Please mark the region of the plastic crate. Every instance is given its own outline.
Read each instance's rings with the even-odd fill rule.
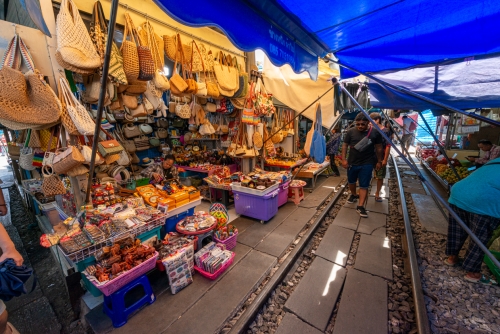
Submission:
[[[109,281],[103,284],[99,282],[93,277],[90,282],[106,296],[110,295],[129,283],[142,275],[155,268],[158,255],[157,251],[153,256],[139,265]]]
[[[203,276],[211,280],[215,280],[216,279],[230,267],[234,260],[235,255],[234,251],[231,258],[221,267],[216,272],[212,274],[203,270],[195,265],[194,264],[194,269],[197,271]]]
[[[159,227],[154,228],[151,230],[143,233],[137,236],[138,239],[143,243],[147,240],[155,236],[157,236],[157,240],[161,240],[160,233],[160,231],[162,226],[157,226]]]
[[[150,180],[149,178],[144,178],[136,180],[136,187],[144,186],[149,184]]]
[[[88,279],[85,275],[85,274],[81,273],[82,280],[85,287],[94,297],[98,297],[102,295],[101,291],[94,286]],[[90,257],[74,264],[79,272],[83,272],[87,267],[96,263],[95,256]]]
[[[489,257],[485,254],[484,258],[484,262],[486,263],[490,270],[494,275],[496,277],[496,281],[499,282],[500,282],[500,268],[497,267]],[[496,259],[500,260],[500,252],[495,252],[497,251],[490,250],[490,251],[496,258]]]
[[[279,207],[287,203],[288,199],[288,189],[290,181],[287,181],[279,185],[279,187],[278,202],[278,207]]]
[[[186,211],[175,215],[166,219],[165,226],[165,233],[173,232],[176,231],[176,226],[178,222],[186,217],[194,215],[194,207]]]
[[[237,214],[242,215],[261,220],[261,222],[267,221],[274,217],[278,211],[278,197],[279,189],[278,189],[268,194],[263,196],[254,195],[233,190],[234,196],[235,209]]]

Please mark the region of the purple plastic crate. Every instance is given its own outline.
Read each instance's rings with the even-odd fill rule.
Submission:
[[[262,223],[269,220],[276,215],[278,208],[278,197],[279,191],[278,189],[264,196],[253,195],[233,190],[236,213],[242,215],[261,220]]]
[[[290,181],[288,181],[281,184],[280,184],[279,188],[278,201],[278,207],[280,207],[288,202],[288,189]]]

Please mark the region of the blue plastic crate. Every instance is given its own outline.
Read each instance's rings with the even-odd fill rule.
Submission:
[[[165,228],[165,232],[167,233],[176,231],[176,227],[177,223],[186,217],[194,215],[194,207],[186,211],[173,216],[166,219]]]

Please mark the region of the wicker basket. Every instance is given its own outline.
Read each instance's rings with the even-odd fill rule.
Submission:
[[[110,295],[118,290],[135,279],[153,269],[154,269],[158,255],[158,252],[155,252],[154,256],[149,259],[145,261],[141,264],[128,271],[105,283],[98,282],[94,276],[88,275],[85,271],[84,273],[91,283],[106,296]]]

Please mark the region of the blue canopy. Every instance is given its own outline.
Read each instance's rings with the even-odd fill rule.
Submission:
[[[174,18],[189,26],[216,26],[224,31],[232,42],[244,51],[252,51],[258,48],[263,49],[273,63],[278,66],[289,63],[296,72],[308,71],[314,80],[317,75],[317,57],[323,57],[328,53],[334,53],[341,63],[367,73],[374,73],[389,70],[397,70],[419,65],[500,52],[500,34],[497,29],[500,18],[500,0],[405,0],[355,0],[347,2],[324,0],[313,1],[295,0],[210,0],[178,1],[154,0],[157,4]],[[353,76],[353,72],[342,70],[341,78]]]

